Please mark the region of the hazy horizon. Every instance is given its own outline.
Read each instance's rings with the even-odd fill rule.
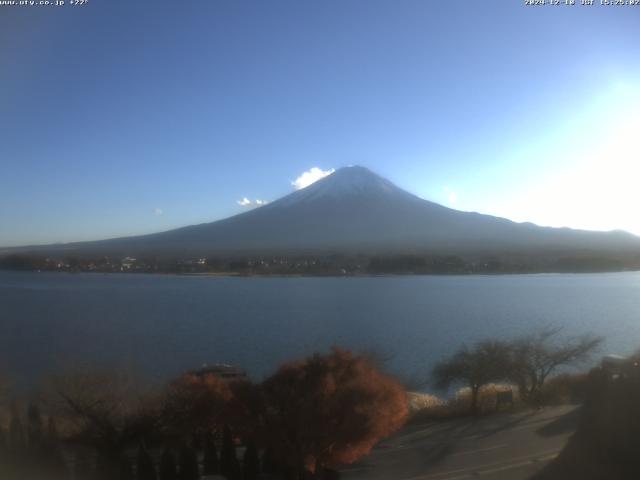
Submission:
[[[303,189],[322,179],[331,175],[340,169],[352,167],[361,167],[368,168],[361,165],[351,165],[328,171],[323,171],[317,168],[314,168],[307,172],[301,175],[292,183],[295,191]],[[85,241],[94,241],[122,238],[123,236],[113,237],[109,237],[63,242],[47,243],[27,245],[8,245],[6,246],[0,245],[0,248],[8,248],[34,246],[53,244],[52,245],[60,244],[75,243]],[[260,204],[245,198],[238,201],[238,204],[249,209],[259,208],[272,202],[259,200]],[[248,210],[236,212],[226,217],[215,219],[204,223],[211,223],[238,215]],[[146,232],[124,236],[134,236],[165,232],[167,229],[163,230]],[[192,225],[178,225],[169,229],[170,230],[184,227]],[[273,201],[278,200],[288,196],[291,192]],[[613,229],[607,231],[624,231],[620,229]],[[401,185],[395,185],[403,190]],[[539,225],[537,226],[547,227],[547,225]],[[456,210],[453,206],[447,207]],[[476,212],[481,214],[484,212]]]

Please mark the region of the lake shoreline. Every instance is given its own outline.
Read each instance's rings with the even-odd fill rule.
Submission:
[[[557,275],[591,275],[633,273],[639,273],[640,269],[595,271],[562,271],[510,272],[474,272],[462,273],[458,272],[444,273],[426,273],[414,272],[392,273],[348,273],[344,274],[332,273],[321,274],[297,273],[288,274],[284,273],[253,273],[231,272],[169,272],[113,271],[92,271],[88,270],[70,271],[26,270],[0,270],[1,273],[40,273],[75,275],[79,274],[110,275],[160,276],[175,277],[188,277],[195,278],[199,277],[226,278],[385,278],[408,277],[497,277],[520,276]]]

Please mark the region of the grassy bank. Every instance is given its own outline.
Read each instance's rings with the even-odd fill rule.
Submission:
[[[435,395],[417,392],[408,392],[410,415],[409,423],[422,423],[432,421],[441,421],[463,417],[471,415],[471,392],[469,388],[459,389],[451,398],[443,398]],[[585,401],[588,389],[588,374],[584,373],[563,374],[550,378],[542,388],[542,406],[580,404]],[[478,415],[490,415],[497,412],[514,411],[538,407],[520,398],[517,388],[513,385],[492,383],[484,386],[480,389],[478,402],[479,406]],[[513,404],[497,404],[497,397],[500,392],[511,392],[513,396]]]

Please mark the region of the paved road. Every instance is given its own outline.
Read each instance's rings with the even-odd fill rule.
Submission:
[[[516,480],[527,479],[558,454],[575,428],[579,410],[575,407],[553,407],[541,410],[509,414],[498,414],[477,420],[465,419],[407,428],[375,449],[368,458],[343,470],[343,478],[348,480],[461,480],[470,478]]]

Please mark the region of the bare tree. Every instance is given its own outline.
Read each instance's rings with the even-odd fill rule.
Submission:
[[[476,343],[472,348],[463,346],[450,358],[437,364],[431,372],[436,388],[448,388],[456,384],[461,384],[467,386],[471,389],[471,410],[474,414],[478,414],[478,395],[481,387],[489,383],[506,379],[509,372],[508,367],[511,356],[511,349],[509,345],[503,342],[489,340]]]
[[[92,371],[80,371],[55,379],[53,383],[55,394],[58,400],[55,405],[63,417],[76,426],[70,439],[76,443],[94,449],[98,457],[98,469],[107,474],[114,474],[117,470],[124,449],[137,442],[154,429],[158,421],[158,408],[153,397],[144,390],[133,375],[117,374],[107,371],[90,370]]]
[[[592,334],[587,334],[571,339],[558,339],[558,334],[562,328],[546,328],[536,333],[522,337],[511,342],[512,356],[510,367],[509,377],[517,386],[522,399],[539,404],[541,398],[540,394],[547,377],[560,367],[574,365],[587,360],[590,356],[602,343],[603,339]]]

